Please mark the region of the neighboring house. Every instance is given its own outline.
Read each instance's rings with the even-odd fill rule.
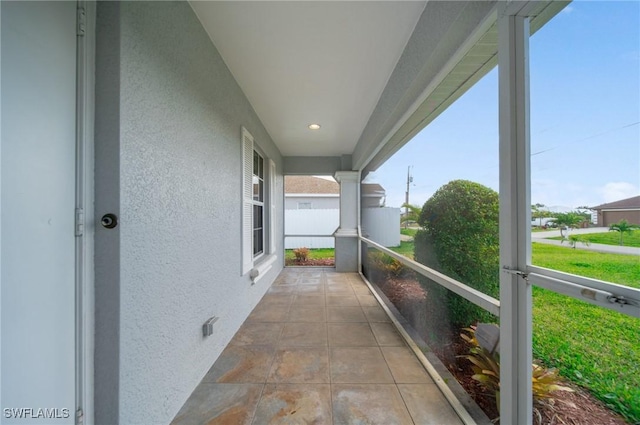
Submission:
[[[335,241],[332,235],[340,225],[340,185],[334,180],[312,176],[286,176],[284,180],[285,200],[285,249],[291,249],[303,247],[314,249],[319,248],[335,248]]]
[[[285,180],[285,209],[335,209],[339,208],[340,185],[334,180],[330,180],[313,176],[287,176]],[[374,207],[383,207],[386,194],[384,189],[381,185],[374,183],[362,183],[360,186],[361,198],[361,207],[365,208]]]
[[[597,225],[607,227],[624,219],[633,224],[640,224],[640,196],[637,196],[600,205],[590,208],[597,213]]]
[[[334,180],[312,176],[286,176],[284,185],[285,191],[285,249],[291,249],[300,247],[315,248],[331,248],[335,247],[333,238],[312,235],[330,235],[339,227],[340,185]],[[384,204],[385,194],[384,188],[378,184],[370,183],[360,184],[361,206],[363,210],[363,227],[367,227],[370,238],[386,246],[399,246],[399,235],[398,220],[394,212],[384,211],[368,211],[373,208],[382,208]],[[295,237],[291,235],[306,235]]]
[[[334,180],[330,180],[313,176],[286,176],[284,185],[285,191],[285,210],[298,209],[339,209],[340,185]]]
[[[0,399],[3,408],[61,408],[60,424],[169,424],[284,267],[284,175],[333,175],[340,186],[340,224],[335,234],[336,271],[358,273],[364,241],[357,228],[362,212],[357,198],[359,182],[381,165],[497,64],[500,51],[501,176],[501,209],[514,216],[529,206],[526,175],[513,170],[528,170],[525,155],[514,154],[528,142],[528,28],[533,33],[564,8],[567,2],[429,1],[385,2],[16,2],[2,1],[1,184],[0,210],[2,289],[1,306],[2,344]],[[501,273],[501,359],[507,368],[500,378],[503,423],[526,423],[531,420],[531,285],[520,285],[518,273]],[[501,251],[504,269],[526,263],[525,239],[513,219],[500,224],[507,245]],[[23,420],[3,417],[3,423],[43,423],[42,419]],[[216,319],[211,335],[203,335],[203,325]]]
[[[385,189],[380,185],[376,183],[364,183],[360,185],[361,195],[361,208],[376,208],[385,206],[385,202],[386,194]]]

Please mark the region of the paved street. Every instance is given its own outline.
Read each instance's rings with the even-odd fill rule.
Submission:
[[[636,255],[640,256],[640,247],[632,247],[612,245],[598,244],[591,243],[588,247],[581,243],[576,243],[576,249],[583,249],[597,252]],[[532,242],[568,247],[568,243],[558,240],[546,239],[548,238],[561,236],[559,230],[549,230],[551,231],[537,232],[532,232]],[[593,227],[595,228],[579,229],[572,229],[569,233],[569,235],[581,235],[593,233],[605,233],[610,230],[606,227]],[[409,241],[413,240],[413,237],[401,234],[400,237],[401,241]]]
[[[576,249],[581,249],[599,252],[635,255],[640,256],[640,247],[630,247],[613,245],[597,244],[592,243],[588,246],[581,243],[576,243]],[[560,230],[551,230],[553,231],[537,232],[532,232],[532,242],[542,243],[559,246],[569,246],[566,242],[562,244],[562,241],[558,240],[545,239],[545,238],[556,237],[560,236]],[[605,233],[610,230],[606,227],[594,227],[596,228],[580,229],[572,229],[569,233],[569,235],[580,235],[592,233]]]

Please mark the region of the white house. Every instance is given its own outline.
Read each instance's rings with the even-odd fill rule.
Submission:
[[[340,185],[332,178],[325,178],[314,176],[292,175],[284,177],[285,212],[284,223],[285,232],[284,244],[286,249],[293,249],[303,247],[312,249],[323,248],[335,248],[335,240],[332,234],[340,227]]]
[[[85,1],[23,2],[1,1],[1,260],[1,408],[57,408],[55,424],[168,424],[283,268],[284,175],[333,175],[340,186],[340,225],[335,234],[336,270],[358,272],[360,247],[367,242],[359,232],[358,184],[500,61],[501,265],[506,269],[532,271],[527,261],[529,226],[527,49],[529,36],[560,11],[567,2],[542,1],[372,2],[93,2]],[[522,424],[531,422],[531,289],[516,272],[501,275],[501,421]],[[43,423],[40,418],[18,419],[3,414],[2,423]],[[203,324],[216,317],[211,336],[203,337]],[[540,270],[528,275],[530,284],[544,283]],[[598,290],[623,291],[598,281]]]
[[[329,179],[313,176],[286,176],[284,185],[285,195],[285,210],[304,209],[339,209],[339,204],[340,186],[334,179],[328,180]]]
[[[386,191],[380,184],[374,183],[362,183],[360,187],[361,193],[361,208],[380,208],[385,206],[386,195]]]
[[[284,185],[285,191],[285,249],[290,249],[302,247],[313,248],[334,248],[334,238],[321,235],[331,235],[339,226],[340,186],[335,180],[313,176],[286,176]],[[399,233],[399,209],[383,208],[385,196],[385,190],[379,184],[371,183],[361,183],[359,187],[360,193],[360,206],[362,210],[361,224],[370,238],[384,246],[396,246],[400,244]]]
[[[339,203],[340,185],[333,179],[329,179],[313,176],[287,176],[285,179],[285,209],[339,209]],[[375,207],[384,207],[386,193],[384,188],[380,185],[376,183],[361,183],[360,188],[361,206],[364,208]]]

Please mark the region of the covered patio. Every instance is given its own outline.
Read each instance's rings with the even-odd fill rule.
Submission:
[[[339,424],[354,423],[401,424],[459,424],[463,423],[423,365],[424,357],[420,359],[397,330],[394,321],[358,273],[339,273],[331,268],[299,268],[284,269],[238,331],[173,420],[174,425],[201,424],[252,424],[285,423]],[[474,417],[477,423],[489,423],[488,418]]]
[[[20,406],[61,408],[63,424],[251,424],[278,423],[469,424],[486,422],[451,394],[361,275],[365,249],[374,248],[500,318],[501,397],[500,417],[503,424],[532,424],[532,285],[536,285],[640,318],[638,290],[531,265],[529,37],[568,5],[567,1],[240,2],[236,1],[2,2],[2,153],[3,161],[0,225],[2,232],[2,408],[22,413]],[[499,72],[500,296],[498,300],[386,249],[363,232],[361,183],[498,64]],[[336,269],[284,269],[284,176],[331,175],[340,183],[340,226],[335,232]],[[26,422],[16,416],[2,423],[39,423],[39,418]],[[426,162],[440,160],[425,153]]]

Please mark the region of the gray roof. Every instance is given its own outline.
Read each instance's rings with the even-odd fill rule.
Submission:
[[[384,196],[385,194],[385,189],[380,185],[376,183],[363,183],[361,186],[361,191],[362,195],[366,196],[370,196],[375,195]]]
[[[340,189],[339,184],[334,180],[329,180],[312,176],[300,176],[290,175],[285,177],[285,194],[340,194]],[[361,188],[362,196],[372,196],[385,197],[385,190],[380,184],[374,183],[362,183]]]
[[[600,205],[591,208],[595,210],[612,209],[640,209],[640,196],[637,196],[629,198]]]
[[[339,194],[340,192],[339,184],[334,180],[329,180],[312,176],[298,176],[290,175],[285,177],[285,194]]]

